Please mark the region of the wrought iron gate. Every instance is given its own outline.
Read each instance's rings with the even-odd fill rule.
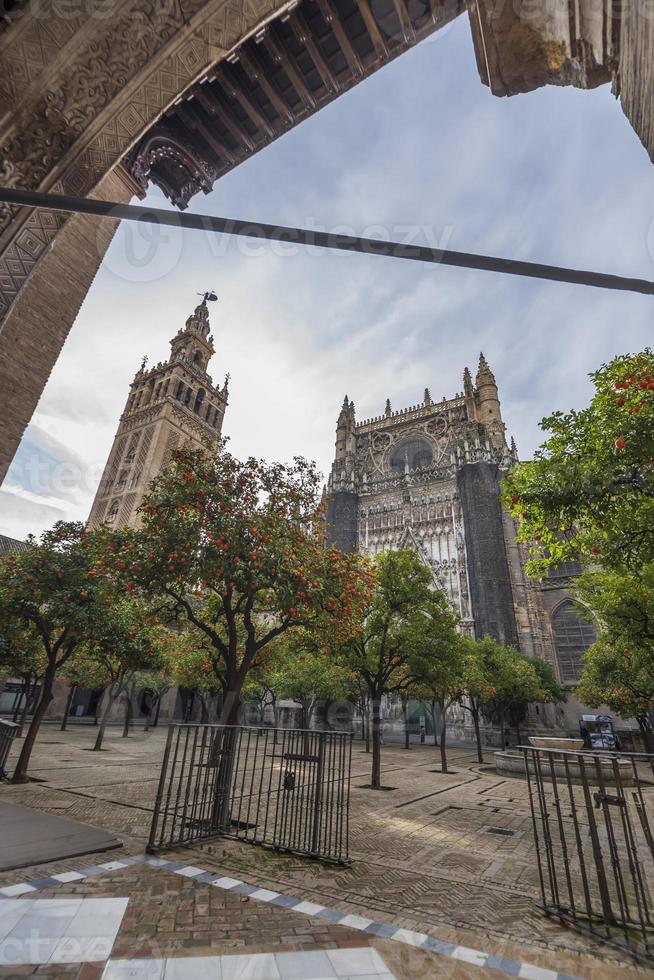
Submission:
[[[341,863],[349,863],[349,802],[352,741],[350,733],[342,733],[232,726],[172,724],[169,729],[148,844],[148,851],[225,836],[252,843]]]
[[[654,962],[654,768],[654,755],[607,752],[575,752],[523,747],[528,783],[543,910],[566,925],[574,925],[603,940],[626,949],[649,962]]]

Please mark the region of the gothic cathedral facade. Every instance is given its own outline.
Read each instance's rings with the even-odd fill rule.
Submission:
[[[210,329],[206,297],[170,342],[170,358],[148,370],[144,361],[131,384],[129,394],[88,520],[89,529],[104,523],[114,527],[136,526],[139,520],[138,509],[152,479],[168,464],[175,449],[187,444],[198,446],[218,443],[228,399],[228,377],[222,388],[215,386],[208,372],[209,360],[215,351]]]
[[[482,353],[474,383],[467,367],[463,376],[463,392],[435,403],[426,388],[421,404],[394,411],[387,400],[385,414],[357,423],[354,404],[346,397],[337,422],[335,456],[326,491],[327,541],[347,550],[371,554],[413,546],[431,570],[436,588],[441,588],[460,617],[461,629],[473,637],[493,636],[499,643],[516,645],[527,656],[539,655],[552,663],[562,683],[574,683],[581,668],[581,656],[594,637],[592,627],[578,619],[565,588],[570,579],[564,575],[539,584],[525,574],[526,552],[515,540],[516,526],[499,502],[501,476],[518,461],[514,440],[507,441],[495,377]]]

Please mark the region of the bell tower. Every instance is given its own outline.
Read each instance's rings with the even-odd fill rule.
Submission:
[[[197,447],[218,442],[228,399],[228,375],[222,388],[215,386],[206,369],[215,350],[210,330],[208,302],[216,297],[208,292],[170,342],[170,358],[149,369],[144,359],[130,386],[130,390],[88,520],[88,527],[92,529],[103,523],[116,527],[137,526],[139,522],[138,508],[152,480],[169,463],[174,450],[188,444]]]

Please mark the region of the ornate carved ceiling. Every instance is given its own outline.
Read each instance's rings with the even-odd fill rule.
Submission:
[[[144,194],[150,180],[159,186],[174,204],[183,209],[196,192],[209,192],[215,180],[412,46],[459,15],[464,10],[464,0],[300,0],[245,41],[182,96],[125,157],[124,164]]]

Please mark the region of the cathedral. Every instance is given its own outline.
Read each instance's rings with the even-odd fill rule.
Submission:
[[[222,389],[215,386],[207,370],[210,358],[215,352],[210,329],[207,301],[214,294],[207,294],[170,342],[170,358],[148,370],[145,358],[131,385],[128,397],[89,517],[88,526],[93,529],[106,522],[114,527],[134,526],[138,524],[138,508],[153,478],[168,464],[175,449],[187,444],[198,446],[216,443],[220,437],[228,396],[228,376]]]
[[[327,540],[344,550],[375,554],[388,549],[415,548],[431,571],[435,586],[442,589],[460,618],[461,629],[473,637],[493,636],[499,643],[516,645],[525,655],[547,658],[563,685],[579,680],[583,653],[596,637],[593,625],[579,618],[565,586],[580,569],[571,563],[539,583],[525,575],[526,550],[515,541],[516,525],[499,503],[501,476],[519,460],[514,440],[507,442],[496,380],[482,353],[474,382],[468,367],[463,373],[463,392],[435,402],[426,388],[421,404],[394,411],[388,399],[383,414],[357,423],[354,403],[346,397],[337,422],[334,460],[326,491]],[[572,715],[576,714],[576,702],[570,704]]]

